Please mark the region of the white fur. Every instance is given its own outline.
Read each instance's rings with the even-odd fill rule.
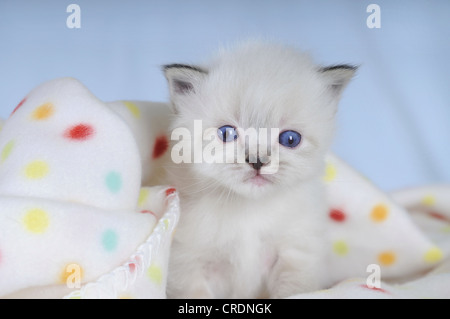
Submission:
[[[169,267],[168,296],[174,298],[212,297],[225,298],[286,297],[297,293],[319,289],[325,280],[326,273],[323,260],[325,236],[323,219],[326,215],[326,200],[322,183],[323,161],[332,139],[334,127],[334,119],[341,90],[353,75],[353,70],[339,68],[323,72],[304,54],[288,47],[254,41],[242,45],[235,49],[222,51],[212,62],[200,68],[204,73],[191,68],[175,67],[165,68],[176,118],[171,128],[186,127],[193,133],[193,121],[202,119],[204,128],[230,125],[240,128],[275,128],[298,131],[303,136],[300,145],[295,148],[279,147],[279,169],[275,174],[263,175],[268,181],[261,186],[247,180],[256,173],[248,163],[210,164],[206,163],[170,165],[169,171],[180,194],[181,202],[181,217],[173,242]],[[239,148],[245,148],[245,143],[239,138],[235,142]],[[271,143],[278,143],[278,136],[271,136]],[[223,143],[218,139],[212,142],[219,146]]]

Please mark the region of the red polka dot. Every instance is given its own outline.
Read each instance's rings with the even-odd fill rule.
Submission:
[[[344,212],[342,210],[336,209],[331,209],[329,213],[329,217],[333,220],[337,222],[342,222],[346,220],[346,216]]]
[[[25,103],[26,99],[27,98],[25,98],[21,100],[19,104],[15,107],[11,114],[11,115],[13,114]]]
[[[442,214],[437,212],[432,211],[428,213],[430,217],[432,217],[436,219],[449,222],[450,220],[449,218]]]
[[[129,263],[128,266],[130,273],[134,273],[136,269],[136,264],[134,263]]]
[[[153,150],[152,158],[155,159],[156,159],[162,156],[167,150],[169,146],[169,144],[166,136],[164,135],[162,135],[156,138]]]
[[[91,125],[85,124],[77,124],[67,129],[64,134],[65,137],[70,139],[79,141],[83,141],[91,137],[94,133],[94,129]]]
[[[374,287],[370,287],[366,285],[368,284],[361,284],[363,285],[359,285],[363,288],[369,289],[377,291],[384,293],[390,294],[389,293],[389,292],[381,288]]]
[[[168,196],[176,192],[176,189],[174,188],[168,188],[165,192],[166,196]]]
[[[156,217],[156,214],[153,212],[149,210],[141,210],[140,212],[144,214],[150,214]]]

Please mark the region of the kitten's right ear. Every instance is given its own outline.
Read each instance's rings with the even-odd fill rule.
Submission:
[[[319,71],[325,75],[327,83],[329,87],[332,91],[335,96],[340,96],[343,90],[347,85],[354,75],[358,67],[356,66],[344,64],[334,65],[326,67],[322,67]]]
[[[200,84],[203,80],[207,74],[207,71],[195,66],[190,65],[178,64],[170,64],[168,65],[164,65],[163,68],[164,73],[169,85],[169,90],[171,99],[174,104],[175,108],[178,101],[182,98],[187,95],[196,93],[198,89]]]

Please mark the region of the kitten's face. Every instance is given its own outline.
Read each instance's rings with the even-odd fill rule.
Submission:
[[[192,156],[192,163],[188,167],[196,177],[211,183],[211,187],[218,187],[249,197],[262,196],[272,191],[290,187],[322,174],[323,158],[332,138],[336,108],[340,92],[355,71],[352,67],[344,66],[322,69],[312,64],[307,57],[291,49],[259,44],[244,47],[237,51],[223,54],[206,69],[177,65],[166,66],[166,75],[169,81],[172,101],[178,116],[173,128],[186,128],[192,135],[192,153],[197,152],[197,157]]]

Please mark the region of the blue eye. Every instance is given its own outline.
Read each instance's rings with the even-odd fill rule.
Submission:
[[[235,128],[229,125],[224,125],[218,129],[217,133],[220,139],[224,142],[229,142],[237,139],[238,136]]]
[[[287,147],[291,148],[295,147],[299,144],[301,140],[301,136],[298,132],[290,130],[282,132],[279,136],[279,143],[284,146]]]

